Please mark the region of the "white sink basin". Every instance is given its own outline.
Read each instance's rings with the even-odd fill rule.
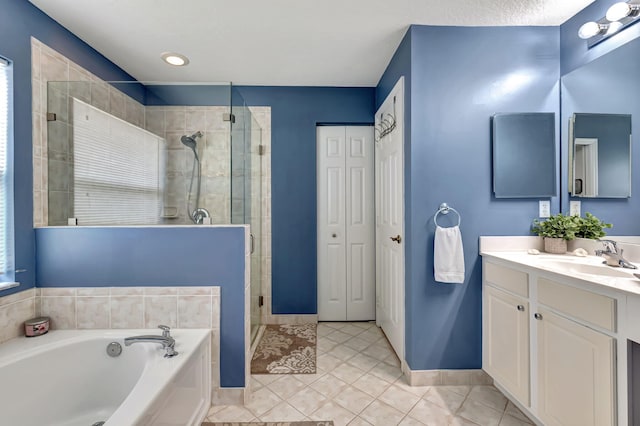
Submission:
[[[638,271],[638,270],[613,267],[603,264],[586,263],[577,261],[573,259],[562,260],[558,259],[550,260],[545,259],[541,264],[553,269],[565,272],[579,274],[594,275],[615,278],[620,278],[635,279],[633,273]]]

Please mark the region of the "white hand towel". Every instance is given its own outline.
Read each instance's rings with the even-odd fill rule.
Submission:
[[[434,242],[434,275],[436,281],[446,283],[463,283],[465,272],[463,245],[460,230],[458,226],[446,228],[436,226]]]

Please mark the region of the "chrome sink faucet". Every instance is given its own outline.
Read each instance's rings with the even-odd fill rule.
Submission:
[[[598,240],[603,243],[603,249],[597,250],[594,252],[598,256],[604,257],[605,261],[602,263],[615,267],[620,267],[632,269],[637,269],[637,267],[628,261],[623,257],[623,249],[618,249],[616,241],[611,240]]]
[[[162,325],[157,326],[164,331],[161,336],[155,335],[145,335],[128,337],[124,339],[125,346],[129,346],[135,343],[141,343],[148,342],[161,344],[165,351],[164,358],[170,358],[178,355],[178,352],[174,350],[175,345],[175,341],[173,337],[170,336],[170,327]]]

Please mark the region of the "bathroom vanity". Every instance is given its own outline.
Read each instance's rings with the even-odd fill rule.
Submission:
[[[505,243],[507,237],[481,237],[480,249],[483,261],[483,368],[494,380],[495,385],[507,395],[525,412],[537,422],[544,425],[621,426],[634,424],[631,399],[634,371],[632,359],[640,341],[640,280],[632,275],[639,270],[616,268],[603,265],[601,257],[545,254],[529,255],[526,249],[537,248],[537,238],[521,237],[515,239],[522,244]]]

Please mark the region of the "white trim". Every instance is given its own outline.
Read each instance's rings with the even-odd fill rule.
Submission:
[[[402,366],[402,370],[405,375],[410,386],[437,386],[444,385],[448,386],[471,385],[489,385],[493,384],[493,380],[484,370],[480,369],[454,370],[411,370],[407,363],[403,359]]]

